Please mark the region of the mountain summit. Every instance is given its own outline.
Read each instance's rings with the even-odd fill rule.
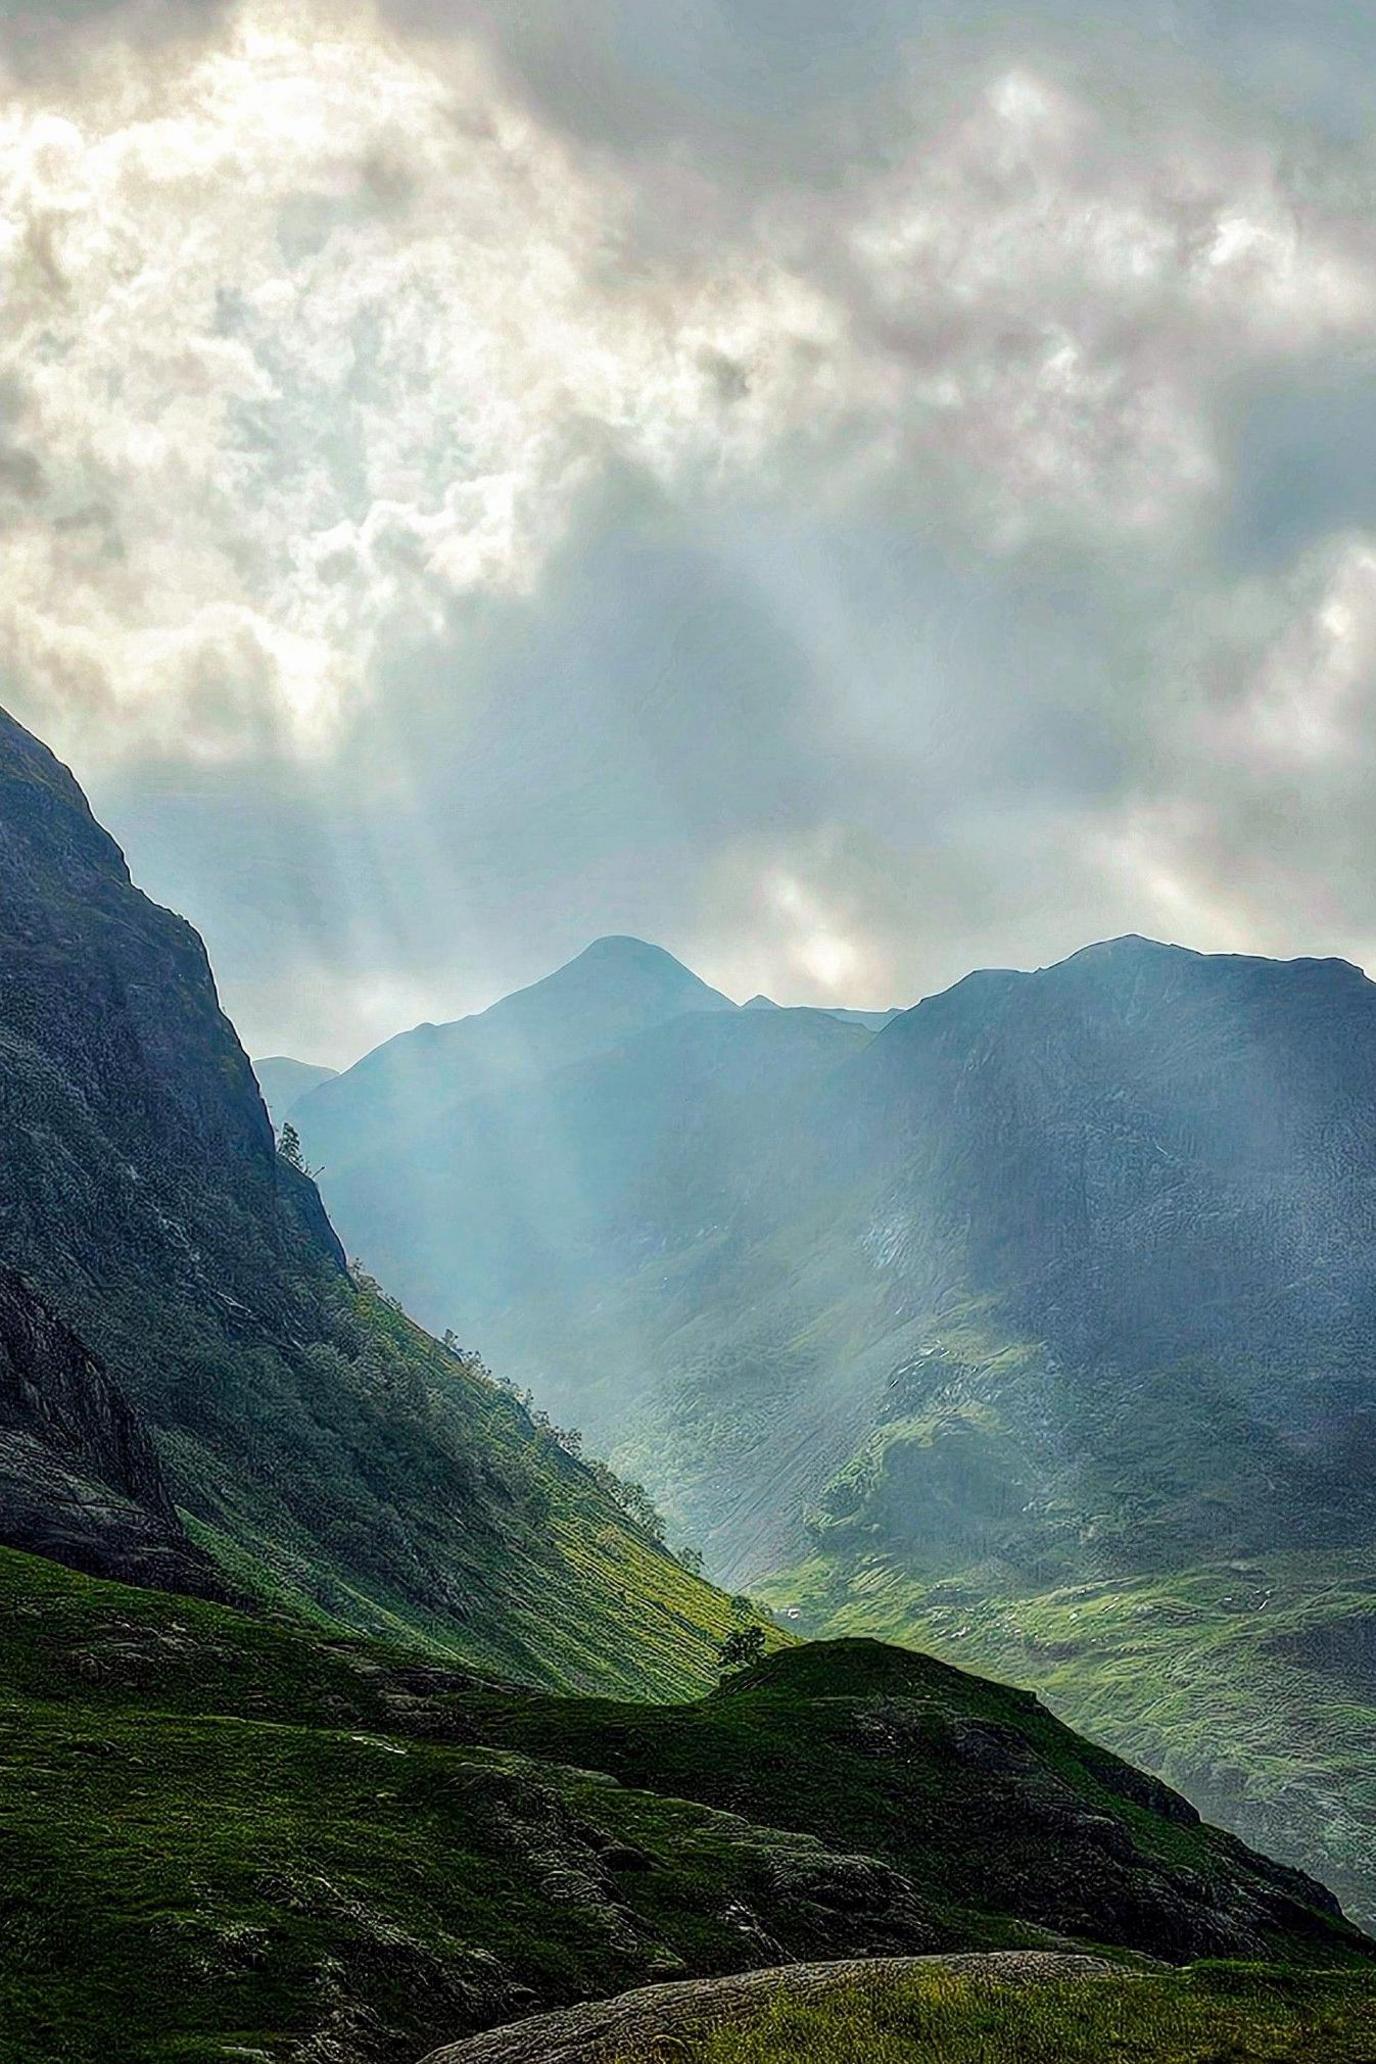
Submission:
[[[426,1023],[391,1039],[303,1099],[294,1114],[314,1156],[324,1162],[338,1191],[348,1168],[379,1152],[394,1154],[401,1142],[426,1136],[440,1115],[468,1099],[583,1059],[688,1012],[735,1011],[735,1003],[705,983],[662,948],[631,937],[607,935],[545,978],[466,1018],[439,1025]]]

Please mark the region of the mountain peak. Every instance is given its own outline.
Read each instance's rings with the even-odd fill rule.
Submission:
[[[617,972],[641,978],[680,980],[706,987],[686,965],[664,947],[631,935],[609,934],[597,937],[579,953],[556,969],[546,980],[554,980],[576,969]]]
[[[599,935],[575,958],[581,960],[597,958],[653,962],[671,961],[676,966],[684,965],[665,949],[654,943],[626,934]]]
[[[500,1000],[481,1015],[487,1019],[515,1017],[556,998],[563,1007],[572,1001],[638,996],[652,1002],[655,1012],[672,1014],[695,1009],[733,1009],[732,1000],[717,992],[665,948],[628,935],[606,935],[593,940],[583,951],[542,979]]]

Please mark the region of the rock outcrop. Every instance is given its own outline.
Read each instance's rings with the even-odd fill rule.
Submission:
[[[0,1541],[95,1575],[224,1598],[227,1591],[212,1566],[188,1541],[171,1502],[151,1438],[137,1413],[102,1363],[16,1273],[0,1265]]]

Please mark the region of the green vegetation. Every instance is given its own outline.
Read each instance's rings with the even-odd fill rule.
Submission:
[[[1368,1946],[1315,1904],[1318,1892],[1194,1823],[1180,1802],[1072,1736],[1025,1696],[868,1642],[780,1652],[698,1705],[633,1706],[498,1690],[423,1656],[73,1575],[39,1559],[0,1554],[0,1838],[5,1852],[0,1997],[6,2064],[107,2064],[116,2030],[120,2064],[203,2064],[245,2055],[275,2064],[410,2064],[431,2045],[524,2012],[689,1972],[710,1974],[797,1958],[1089,1941],[1197,1955],[1213,1944],[1314,1965],[1365,1961]]]
[[[1369,1925],[1376,1916],[1376,1777],[1369,1749],[1376,1727],[1376,1582],[1366,1558],[1328,1554],[1257,1557],[1133,1580],[1121,1578],[1038,1591],[1019,1589],[1007,1570],[980,1566],[963,1575],[916,1574],[882,1553],[834,1561],[822,1553],[763,1590],[776,1602],[802,1605],[801,1629],[810,1634],[862,1634],[916,1645],[969,1669],[985,1669],[1037,1688],[1063,1719],[1181,1789],[1256,1846],[1325,1878],[1352,1913]]]
[[[311,1349],[299,1452],[305,1527],[274,1493],[269,1504],[255,1483],[218,1485],[209,1477],[210,1458],[183,1453],[201,1492],[187,1516],[190,1529],[253,1594],[335,1627],[426,1647],[474,1668],[539,1684],[656,1697],[684,1696],[705,1688],[714,1678],[716,1650],[733,1622],[729,1600],[679,1563],[643,1525],[632,1486],[627,1511],[609,1471],[583,1466],[547,1419],[535,1418],[473,1358],[460,1358],[436,1345],[364,1277],[329,1302],[331,1337]],[[321,1511],[336,1517],[324,1542],[313,1523]],[[369,1458],[366,1476],[356,1466],[360,1444]]]
[[[1205,1964],[1180,1973],[1150,1973],[1020,1984],[938,1968],[915,1975],[865,1979],[814,2000],[792,2000],[784,1992],[759,2013],[696,2040],[677,2039],[673,2055],[684,2064],[1108,2064],[1311,2064],[1372,2064],[1375,2000],[1368,1980],[1346,1975],[1303,1976],[1243,1965]],[[653,2047],[622,2052],[616,2064],[650,2064],[662,2054]]]
[[[324,1178],[350,1238],[423,1315],[460,1308],[498,1365],[586,1433],[730,1584],[806,1610],[808,1632],[877,1632],[1040,1686],[1068,1718],[1166,1775],[1252,1840],[1319,1872],[1363,1915],[1376,1921],[1376,1800],[1366,1746],[1376,1722],[1376,1621],[1360,1568],[1376,1530],[1371,1424],[1370,1137],[1362,1115],[1376,1106],[1376,986],[1342,963],[1206,956],[1126,938],[1034,974],[988,971],[927,1000],[874,1037],[806,1011],[695,1012],[592,1045],[578,1067],[541,1065],[517,1085],[459,1085],[427,1060],[412,1128]],[[367,1061],[297,1113],[313,1154],[315,1114],[369,1109],[377,1086]],[[601,962],[603,1006],[615,1005],[626,975]]]
[[[728,1672],[753,1666],[763,1660],[765,1649],[764,1631],[757,1626],[733,1627],[724,1640],[720,1652],[720,1664],[723,1671]]]

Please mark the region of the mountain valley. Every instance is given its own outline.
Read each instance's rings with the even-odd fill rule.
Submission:
[[[1082,1001],[1073,1082],[1125,1154],[1084,1147],[1063,1210],[1093,1171],[1155,1226],[1156,1289],[1133,1305],[1113,1241],[1076,1277],[1089,1237],[1028,1221],[1019,1203],[1062,1169],[1012,1035],[1034,1018],[1021,1000],[998,1026],[919,1017],[735,1006],[657,949],[616,938],[469,1030],[441,1028],[288,1101],[278,1142],[194,930],[141,895],[66,768],[10,718],[0,722],[0,1731],[7,1869],[0,2019],[14,2064],[202,2064],[404,2064],[494,2024],[668,1979],[894,1959],[1020,1958],[1083,2019],[1082,1987],[1178,1971],[1182,2002],[1234,1967],[1273,1990],[1266,2022],[1289,2038],[1321,2010],[1349,2029],[1376,1951],[1339,1905],[1365,1913],[1370,1589],[1364,1574],[1358,1172],[1332,1177],[1349,1070],[1340,1052],[1279,1146],[1266,1125],[1208,1122],[1219,1076],[1250,1087],[1173,998],[1180,1050],[1151,1084],[1187,1113],[1172,1132],[1124,1109],[1118,1084],[1176,958],[1131,942],[1127,997]],[[1254,1315],[1233,1339],[1222,1311],[1144,1317],[1193,1266],[1194,1189],[1223,1163],[1212,1218],[1229,1218]],[[1359,1031],[1366,998],[1346,975],[1298,976],[1258,1016],[1273,1065],[1317,1067],[1310,979],[1347,983]],[[347,1262],[308,1167],[323,1148],[311,1109],[329,1096],[339,1215],[387,1286]],[[1111,1752],[1125,1735],[1281,1860],[1205,1822],[1181,1792]],[[1096,1282],[1122,1298],[1131,1337],[1096,1336]],[[1325,1174],[1327,1201],[1296,1227],[1286,1187]],[[1087,1737],[1015,1684],[1025,1677],[1086,1718]],[[698,1574],[697,1544],[755,1595],[721,1590]],[[1310,1367],[1343,1315],[1354,1321],[1347,1357]],[[1305,1693],[1247,1709],[1260,1675]],[[395,1288],[446,1327],[437,1341],[408,1316]],[[1006,1083],[996,1123],[970,1081]],[[1335,1772],[1352,1790],[1316,1824]],[[1183,1365],[1197,1378],[1170,1435]],[[378,1239],[345,1217],[376,1208]],[[1303,1343],[1302,1376],[1275,1341]]]
[[[344,1238],[432,1326],[465,1316],[504,1371],[647,1490],[719,1580],[763,1593],[803,1631],[875,1631],[1044,1685],[1067,1717],[1156,1768],[1251,1838],[1329,1878],[1363,1914],[1376,1914],[1376,1804],[1359,1750],[1374,1710],[1363,1555],[1376,1523],[1370,1238],[1376,1201],[1376,988],[1346,962],[1211,957],[1127,937],[1035,974],[984,972],[874,1029],[822,1011],[704,1006],[666,954],[612,940],[536,988],[544,1009],[575,980],[579,1044],[595,1038],[594,976],[604,994],[605,1048],[494,1088],[427,1059],[410,1074],[408,1115],[375,1151],[367,1062],[292,1107]],[[627,1037],[623,980],[639,999],[651,967],[663,982],[657,1020]],[[1208,1716],[1229,1712],[1249,1753],[1221,1753]],[[1226,1601],[1263,1601],[1245,1621]]]

